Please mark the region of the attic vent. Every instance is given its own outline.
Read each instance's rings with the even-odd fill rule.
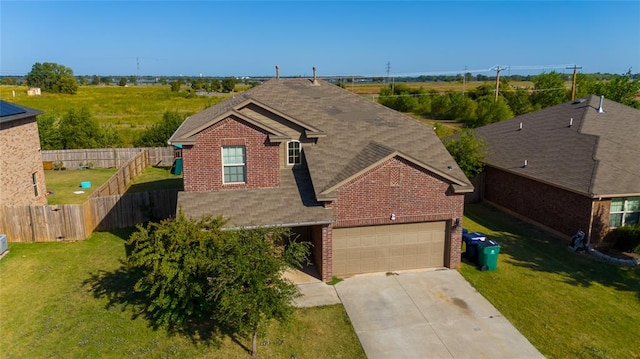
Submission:
[[[523,124],[521,121],[519,124],[519,129],[517,130],[521,131],[523,128]]]
[[[568,127],[572,127],[573,123],[573,118],[570,118],[569,125]]]
[[[528,165],[528,160],[525,159],[524,162],[523,166],[522,167],[522,168],[526,168]]]
[[[603,107],[604,95],[602,95],[601,94],[600,99],[598,110],[598,113],[604,113]]]
[[[581,98],[583,99],[578,99],[571,103],[574,104],[579,104],[585,102],[585,99]]]

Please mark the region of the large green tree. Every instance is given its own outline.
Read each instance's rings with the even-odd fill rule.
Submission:
[[[222,90],[225,92],[232,92],[235,88],[237,81],[235,78],[231,77],[226,77],[228,78],[224,78],[221,82]]]
[[[640,108],[640,102],[637,97],[640,91],[640,80],[636,79],[637,80],[632,79],[630,69],[626,74],[613,76],[609,81],[601,81],[594,86],[593,93],[597,95],[603,95],[608,99],[636,108]]]
[[[483,141],[476,138],[475,134],[469,129],[465,129],[460,132],[458,136],[454,136],[447,138],[444,142],[445,146],[451,155],[468,178],[471,179],[481,172],[482,172],[484,164],[483,163],[486,151],[486,147]]]
[[[561,104],[569,100],[570,96],[570,91],[565,88],[565,80],[562,74],[554,71],[538,75],[533,78],[534,87],[534,91],[532,98],[533,105],[538,109],[544,108]]]
[[[57,93],[62,93],[73,94],[77,93],[78,85],[71,68],[55,63],[46,62],[44,63],[36,63],[32,66],[32,70],[25,76],[25,80],[30,87],[40,87],[43,91],[47,91]]]
[[[183,121],[185,117],[177,112],[166,111],[163,115],[162,121],[153,125],[145,130],[134,142],[134,146],[139,147],[158,147],[167,146],[167,142],[170,137],[177,129]]]
[[[285,269],[305,263],[309,252],[308,244],[289,239],[292,234],[285,228],[260,228],[222,231],[226,221],[221,218],[206,217],[196,220],[188,218],[180,211],[175,219],[139,226],[127,243],[133,247],[128,263],[130,269],[142,275],[133,288],[147,298],[148,306],[144,309],[154,324],[177,329],[188,328],[203,324],[220,326],[234,333],[250,335],[252,343],[252,356],[257,354],[257,337],[260,326],[270,319],[286,320],[292,312],[292,299],[299,294],[296,286],[281,276]]]

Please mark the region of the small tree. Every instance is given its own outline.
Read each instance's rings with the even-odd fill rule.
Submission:
[[[149,303],[145,310],[155,326],[190,327],[194,324],[215,323],[233,332],[251,335],[253,357],[257,355],[257,337],[260,326],[270,319],[286,320],[292,312],[292,299],[299,293],[295,285],[282,277],[283,270],[293,266],[302,266],[310,252],[307,244],[294,241],[286,243],[291,233],[285,228],[262,228],[222,231],[225,222],[222,218],[205,217],[199,220],[188,219],[181,210],[175,219],[149,224],[145,227],[139,226],[127,243],[133,247],[128,262],[131,270],[141,272],[141,277],[135,285],[134,289],[148,299]]]
[[[457,138],[451,137],[444,141],[446,148],[462,170],[470,180],[483,170],[483,162],[486,150],[484,142],[476,138],[474,133],[469,129],[464,129]]]
[[[118,85],[122,87],[126,86],[127,82],[127,81],[126,77],[120,77],[118,84]]]
[[[538,75],[534,77],[533,81],[534,83],[534,93],[532,96],[532,102],[538,109],[557,105],[566,102],[569,98],[570,93],[565,87],[565,80],[560,73],[553,71],[552,72]]]
[[[58,132],[61,144],[63,149],[73,149],[96,148],[98,144],[97,140],[100,136],[100,129],[97,123],[92,117],[88,109],[84,107],[79,110],[71,109],[63,116],[58,125]]]
[[[237,81],[236,79],[232,77],[229,77],[222,80],[221,85],[224,92],[230,92],[234,90],[236,85]]]
[[[153,125],[147,129],[133,142],[136,147],[158,147],[167,146],[167,142],[170,137],[177,129],[183,121],[185,117],[177,112],[166,111],[163,115],[162,121]]]

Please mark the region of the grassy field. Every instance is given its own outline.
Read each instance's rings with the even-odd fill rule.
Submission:
[[[165,111],[176,111],[185,115],[198,112],[227,98],[230,95],[210,96],[195,96],[187,99],[184,92],[180,93],[171,92],[169,86],[151,85],[126,87],[114,86],[80,86],[76,95],[55,94],[43,92],[41,96],[26,96],[27,87],[21,86],[0,86],[0,99],[40,110],[48,114],[63,116],[70,108],[78,109],[85,106],[101,126],[114,126],[122,136],[126,145],[131,146],[135,137],[143,130],[150,125],[160,121]],[[16,97],[12,96],[14,90]]]
[[[86,242],[64,243],[10,244],[10,251],[0,262],[0,302],[2,306],[0,313],[0,356],[4,358],[244,358],[250,358],[246,348],[250,347],[250,340],[240,337],[219,336],[201,337],[194,333],[169,333],[163,329],[154,330],[146,319],[139,314],[143,304],[130,290],[134,281],[122,268],[122,262],[127,257],[124,239],[128,237],[129,230],[111,233],[96,233]],[[296,310],[293,320],[285,324],[271,323],[260,338],[259,356],[263,358],[343,358],[366,358],[342,305],[322,307]]]
[[[435,90],[441,93],[451,91],[458,92],[462,92],[464,87],[465,91],[470,91],[481,85],[486,83],[495,84],[495,81],[492,82],[472,81],[464,84],[461,82],[421,82],[395,83],[408,86],[409,88],[416,89],[422,88],[426,91]],[[389,87],[389,83],[349,83],[345,84],[345,89],[361,95],[375,95],[379,94],[381,88]],[[525,88],[529,87],[533,89],[533,82],[525,81],[514,81],[509,83],[513,86]],[[567,82],[568,86],[570,86],[571,82]]]
[[[51,191],[53,193],[47,196],[48,204],[52,205],[61,204],[79,204],[84,202],[94,191],[108,180],[111,176],[117,172],[117,169],[103,169],[94,168],[85,170],[73,170],[57,171],[49,170],[44,172],[47,191]],[[91,181],[91,188],[80,188],[80,183],[85,181]],[[85,192],[78,194],[73,192],[80,191]]]
[[[485,205],[466,205],[465,228],[486,233],[502,245],[497,271],[480,273],[474,266],[463,264],[459,272],[481,293],[548,358],[640,358],[640,267],[630,268],[595,261],[586,254],[577,254],[567,250],[567,244],[532,226]]]

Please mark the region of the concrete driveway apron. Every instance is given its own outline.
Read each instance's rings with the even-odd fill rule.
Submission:
[[[498,311],[455,270],[408,272],[389,275],[381,274],[365,275],[348,278],[336,285],[337,292],[351,320],[368,358],[544,358]]]

